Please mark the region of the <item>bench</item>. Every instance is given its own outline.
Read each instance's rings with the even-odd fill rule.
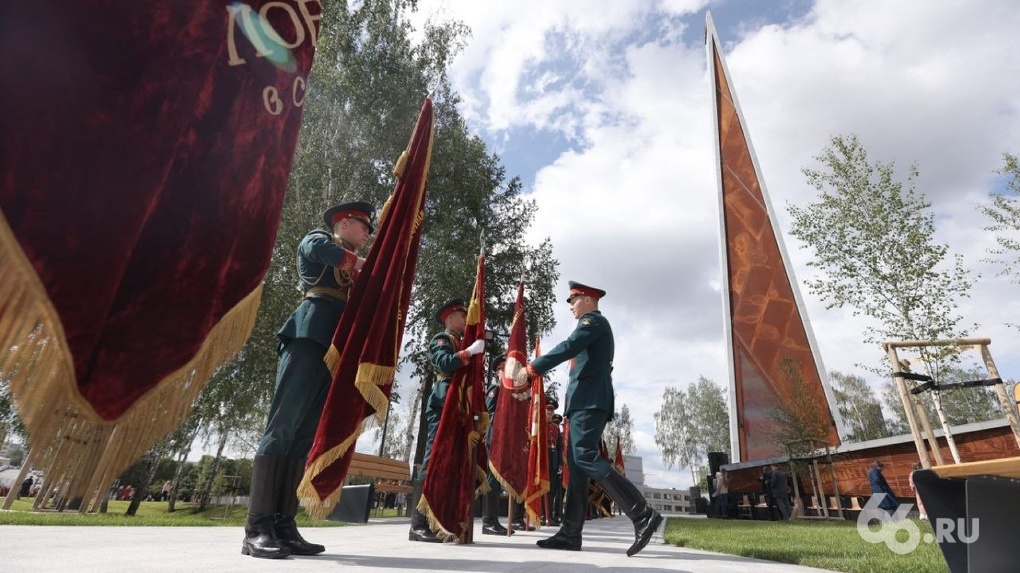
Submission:
[[[409,493],[413,489],[406,483],[411,481],[409,465],[406,461],[355,452],[348,471],[348,477],[356,476],[374,478],[380,481],[375,484],[376,491],[385,492],[398,492]]]
[[[975,462],[936,466],[929,470],[919,470],[914,473],[914,485],[935,531],[942,533],[936,538],[951,573],[974,573],[990,571],[1016,571],[1014,518],[1020,511],[1020,456]]]
[[[363,523],[368,521],[378,493],[409,493],[413,490],[409,484],[411,477],[409,466],[406,461],[355,452],[348,470],[347,479],[357,476],[376,479],[375,483],[364,485],[345,485],[339,502],[329,516],[329,520]]]

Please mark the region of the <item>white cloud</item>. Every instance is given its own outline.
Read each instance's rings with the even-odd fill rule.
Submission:
[[[703,374],[725,385],[727,374],[722,335],[715,156],[704,46],[682,44],[685,31],[702,29],[701,2],[603,3],[597,11],[580,2],[526,2],[510,4],[423,0],[421,13],[461,19],[475,30],[469,44],[453,66],[452,77],[471,126],[490,141],[502,141],[512,128],[559,134],[574,145],[536,170],[532,195],[539,207],[532,238],[552,237],[563,278],[587,282],[610,291],[602,307],[618,338],[615,380],[620,402],[630,406],[649,484],[667,487],[689,486],[690,473],[663,469],[654,443],[652,418],[666,385],[685,385]],[[1020,14],[1010,2],[896,2],[823,0],[798,20],[769,24],[759,17],[720,33],[729,70],[784,235],[787,230],[786,202],[804,203],[814,196],[800,172],[834,135],[858,133],[873,159],[920,166],[919,186],[939,214],[939,237],[983,275],[961,308],[968,321],[983,324],[976,334],[993,338],[992,351],[1005,377],[1020,378],[1019,335],[1002,324],[1020,314],[1015,288],[980,261],[990,241],[973,206],[986,192],[1003,150],[1020,151],[1020,40]],[[865,322],[844,309],[828,310],[805,290],[803,294],[826,369],[854,372],[856,363],[876,364],[882,354],[860,342]],[[565,303],[557,309],[558,328],[544,341],[547,349],[574,327]],[[806,278],[809,254],[785,236],[797,277]]]

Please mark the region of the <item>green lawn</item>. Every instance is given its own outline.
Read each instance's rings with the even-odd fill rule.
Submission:
[[[863,540],[857,531],[855,521],[830,521],[796,520],[785,522],[680,518],[669,518],[664,533],[665,541],[674,545],[850,573],[938,573],[949,572],[937,544],[921,542],[913,551],[902,556],[890,550],[884,543],[872,544]],[[933,531],[927,522],[914,520],[922,536]],[[903,542],[908,538],[904,531],[896,538]]]
[[[222,505],[210,506],[203,512],[198,512],[196,503],[177,503],[175,512],[167,513],[167,502],[142,502],[135,516],[124,516],[130,501],[110,501],[106,514],[82,514],[75,511],[58,512],[50,510],[36,512],[31,510],[33,499],[21,499],[14,502],[11,511],[0,511],[0,525],[73,525],[96,526],[227,526],[238,527],[244,524],[247,508],[243,506],[233,506],[228,509]],[[305,515],[303,509],[299,509],[297,521],[300,527],[335,527],[347,525],[343,522],[325,521],[313,521]],[[396,511],[388,508],[381,517],[396,517]]]

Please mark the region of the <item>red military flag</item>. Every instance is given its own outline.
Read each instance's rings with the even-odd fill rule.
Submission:
[[[0,20],[2,128],[0,132],[0,378],[8,381],[33,445],[25,465],[44,468],[48,482],[70,484],[61,497],[82,498],[81,509],[97,508],[106,486],[153,444],[178,426],[213,372],[232,357],[250,336],[271,257],[301,120],[306,80],[312,64],[321,11],[318,2],[296,4],[263,0],[143,2],[132,0],[34,0],[5,3]]]
[[[468,366],[457,370],[453,375],[437,429],[426,478],[422,486],[422,493],[417,508],[428,519],[430,527],[443,540],[456,540],[461,543],[466,542],[473,522],[471,511],[476,494],[488,491],[487,479],[488,457],[483,437],[488,427],[489,416],[484,403],[485,367],[484,353],[471,356]],[[485,339],[484,251],[478,258],[476,280],[468,310],[467,323],[461,347],[466,348],[475,341]]]
[[[398,180],[394,190],[381,212],[378,234],[364,265],[350,292],[347,304],[325,359],[334,379],[326,400],[298,494],[310,516],[320,519],[327,517],[340,497],[343,483],[355,450],[355,443],[374,413],[378,419],[385,416],[395,374],[418,256],[434,131],[433,103],[426,98],[407,148],[398,160],[394,170]]]
[[[623,456],[622,446],[619,434],[616,435],[616,447],[614,463],[614,467],[621,475],[626,476],[624,454]]]
[[[530,435],[528,453],[528,478],[525,503],[525,508],[532,523],[542,523],[541,518],[543,514],[543,501],[550,490],[549,446],[548,422],[546,414],[544,383],[542,376],[537,376],[532,380],[531,393],[532,397],[529,418]],[[540,342],[536,339],[535,358],[541,355]],[[544,512],[547,517],[552,508],[546,507]]]
[[[504,368],[499,374],[503,390],[499,393],[493,423],[489,462],[490,468],[496,478],[517,502],[525,501],[525,491],[529,484],[528,462],[529,434],[529,387],[515,387],[514,375],[527,364],[527,344],[526,319],[524,305],[524,283],[520,282],[518,288]]]

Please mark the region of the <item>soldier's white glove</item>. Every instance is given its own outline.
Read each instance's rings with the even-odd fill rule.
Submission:
[[[525,365],[517,370],[514,374],[514,382],[516,388],[520,388],[525,386],[529,384],[529,374],[528,369]]]
[[[470,356],[476,355],[484,351],[484,340],[479,339],[476,340],[466,349]]]

